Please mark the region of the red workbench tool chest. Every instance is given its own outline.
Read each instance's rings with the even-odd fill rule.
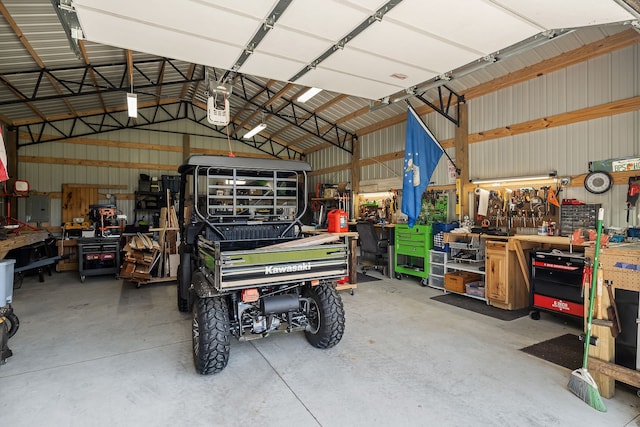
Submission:
[[[533,309],[531,318],[539,318],[539,310],[554,312],[582,318],[584,311],[582,282],[583,284],[583,272],[585,264],[585,258],[583,254],[554,250],[549,252],[541,251],[532,252],[531,262],[532,266],[531,273],[531,305]]]

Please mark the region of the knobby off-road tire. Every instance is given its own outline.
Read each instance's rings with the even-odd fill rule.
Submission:
[[[344,333],[345,323],[344,307],[340,296],[332,285],[319,285],[306,290],[305,295],[311,299],[310,313],[308,317],[309,323],[305,331],[305,336],[309,343],[315,347],[324,349],[333,347],[340,341]]]
[[[217,373],[224,369],[228,363],[230,348],[229,309],[224,297],[213,297],[211,298],[197,298],[193,306],[193,316],[192,329],[194,366],[197,372],[204,375]]]
[[[191,311],[193,303],[193,295],[190,290],[192,273],[191,258],[191,253],[182,253],[180,264],[178,267],[177,276],[177,304],[179,312],[187,312]]]

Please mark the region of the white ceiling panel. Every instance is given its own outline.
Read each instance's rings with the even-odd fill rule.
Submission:
[[[322,63],[322,67],[347,74],[358,76],[377,82],[384,83],[398,87],[401,89],[417,84],[437,75],[437,73],[428,71],[395,61],[386,58],[374,57],[370,54],[347,47],[342,50],[338,51]],[[406,76],[403,80],[392,76],[394,74]],[[374,62],[377,64],[374,68],[369,65]]]
[[[394,93],[401,89],[401,87],[377,82],[373,82],[354,75],[342,73],[324,68],[319,66],[314,70],[307,73],[295,82],[295,83],[311,87],[318,87],[338,93],[358,93],[362,98],[369,99],[377,99],[381,93]]]
[[[277,3],[277,0],[273,0],[269,1],[265,0],[252,0],[248,1],[228,0],[186,0],[189,2],[206,6],[212,8],[216,11],[225,9],[229,11],[233,11],[237,14],[248,16],[262,20],[265,18]],[[176,3],[175,1],[167,1],[171,6],[175,7]]]
[[[165,57],[175,58],[204,65],[214,66],[221,63],[228,64],[233,64],[238,55],[238,48],[188,34],[168,32],[157,27],[139,23],[134,26],[128,26],[126,21],[114,16],[90,12],[82,14],[81,25],[94,28],[91,41],[118,47]],[[126,30],[112,31],[111,28],[127,28]]]
[[[547,28],[564,28],[588,26],[634,19],[633,16],[612,0],[538,0],[534,1],[512,0],[498,0],[494,2]]]
[[[331,0],[294,0],[286,10],[278,21],[277,24],[319,37],[327,40],[332,43],[338,41],[349,33],[368,17],[367,13],[348,5]],[[330,43],[327,48],[331,47]]]
[[[478,53],[452,45],[440,40],[398,25],[393,22],[384,20],[370,27],[351,42],[348,46],[379,55],[389,59],[412,65],[434,73],[443,73],[456,67],[460,64],[466,64],[478,58]],[[392,33],[395,37],[388,37]]]
[[[293,30],[278,26],[267,34],[259,45],[256,51],[304,62],[303,66],[311,62],[319,56],[330,47],[326,40],[319,39]],[[296,73],[299,69],[287,77],[288,79]]]
[[[423,82],[437,75],[452,71],[548,29],[564,28],[633,19],[631,15],[612,0],[448,0],[402,0],[384,15],[381,22],[373,21],[372,14],[385,4],[387,0],[294,0],[282,3],[277,0],[190,0],[179,2],[172,0],[74,0],[74,5],[87,40],[99,43],[230,70],[239,59],[244,60],[239,71],[270,79],[288,80],[305,68],[364,22],[371,21],[371,25],[348,42],[344,49],[338,49],[295,83],[308,85],[370,99],[379,99]],[[276,5],[286,7],[271,30],[264,24]],[[254,37],[267,31],[248,57],[244,56],[245,48]],[[393,79],[390,74],[402,74],[408,77],[403,80]],[[335,83],[328,76],[344,80]]]
[[[259,52],[254,52],[247,60],[239,70],[241,73],[262,76],[266,76],[277,80],[286,81],[307,65],[305,63],[277,57]]]
[[[484,0],[447,0],[446,8],[442,8],[442,2],[438,0],[404,0],[384,17],[397,24],[410,26],[417,30],[441,38],[450,43],[475,51],[480,55],[485,55],[525,39],[544,30],[544,28],[537,27],[524,20],[505,11]]]
[[[140,23],[156,26],[166,31],[190,34],[240,47],[244,47],[251,38],[262,20],[241,15],[219,8],[215,9],[200,3],[190,2],[190,7],[177,7],[176,1],[161,0],[152,2],[148,1],[112,0],[107,1],[93,0],[76,0],[74,3],[79,11],[85,9],[119,17],[129,22],[123,22],[124,27],[117,27],[119,31],[128,31],[130,27],[134,27]],[[85,33],[90,40],[93,27],[89,27]],[[113,31],[114,27],[108,30]]]
[[[359,7],[367,11],[372,14],[382,7],[389,0],[339,0],[343,3],[349,4],[355,7]]]

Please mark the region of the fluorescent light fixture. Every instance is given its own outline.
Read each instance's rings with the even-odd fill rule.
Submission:
[[[263,130],[267,127],[266,123],[261,123],[248,132],[243,136],[244,139],[248,139],[252,137]]]
[[[301,103],[307,102],[309,100],[323,90],[319,88],[312,87],[305,92],[297,98],[297,101]]]
[[[388,198],[392,196],[392,193],[389,191],[382,191],[378,192],[365,192],[357,194],[361,197],[368,198]]]
[[[545,175],[523,176],[519,177],[495,178],[496,179],[481,179],[471,180],[471,183],[476,184],[493,184],[509,182],[523,181],[527,181],[548,180],[556,178],[557,172],[553,171]]]
[[[128,117],[133,118],[137,118],[137,94],[131,93],[127,93],[127,95]]]

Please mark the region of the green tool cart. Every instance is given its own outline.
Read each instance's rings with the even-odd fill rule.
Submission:
[[[422,286],[427,286],[429,273],[429,250],[433,247],[432,230],[431,225],[416,225],[410,229],[407,224],[396,224],[395,229],[395,256],[394,269],[396,278],[401,279],[403,274],[420,277]]]

